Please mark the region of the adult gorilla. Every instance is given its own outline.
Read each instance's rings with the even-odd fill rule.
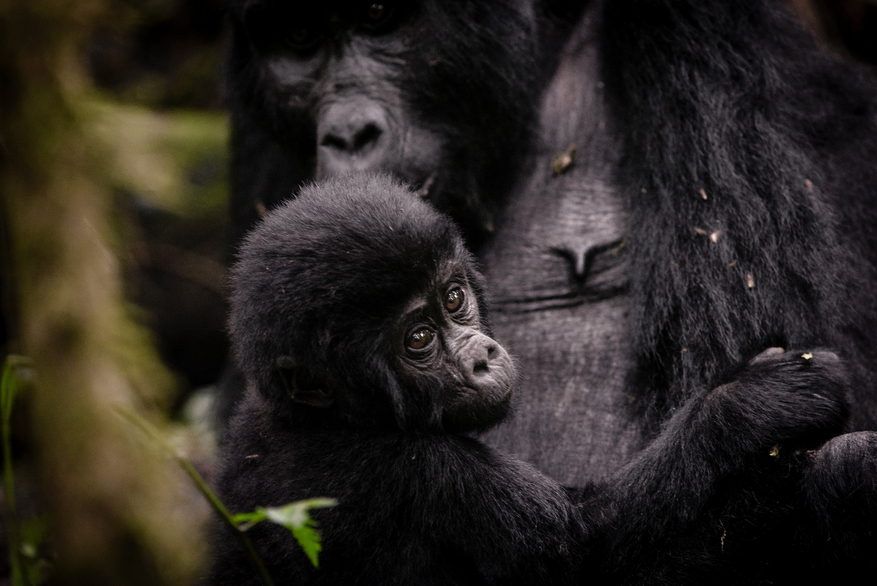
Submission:
[[[522,360],[523,389],[549,389],[529,397],[515,421],[492,438],[566,483],[578,483],[593,470],[606,472],[627,459],[696,388],[714,386],[726,372],[766,347],[831,346],[850,362],[854,371],[854,429],[877,429],[877,391],[874,387],[875,282],[877,170],[873,157],[877,136],[874,80],[859,69],[826,54],[802,27],[774,3],[755,0],[710,2],[614,0],[587,10],[563,50],[560,63],[542,98],[540,133],[528,175],[511,194],[494,238],[480,253],[494,294],[495,332]],[[555,178],[551,159],[571,143],[577,147],[572,167]]]
[[[323,2],[312,6],[265,0],[234,3],[228,65],[234,156],[233,220],[239,237],[265,209],[287,197],[303,181],[358,169],[386,169],[407,180],[459,221],[483,262],[492,293],[495,337],[520,358],[522,400],[515,418],[485,440],[510,451],[566,484],[579,484],[617,469],[657,434],[670,413],[700,389],[715,387],[765,347],[831,347],[850,364],[854,429],[877,429],[874,352],[877,330],[877,234],[873,230],[877,192],[875,82],[861,70],[827,54],[776,2],[768,0],[607,0],[603,2],[457,2],[379,3]],[[876,492],[874,435],[854,434],[837,439],[815,458],[800,486],[826,474],[835,478],[839,495],[859,485],[863,504]],[[810,504],[828,516],[841,514],[842,502],[809,494]],[[842,512],[861,517],[866,505]]]

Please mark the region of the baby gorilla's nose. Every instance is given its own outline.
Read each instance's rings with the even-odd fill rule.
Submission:
[[[489,373],[491,369],[491,362],[496,360],[499,352],[499,346],[492,338],[480,333],[475,333],[467,340],[463,350],[464,355],[463,357],[464,371],[469,375],[477,376]]]
[[[461,345],[459,349],[459,362],[461,373],[469,382],[473,386],[485,392],[491,393],[500,388],[504,390],[511,387],[515,377],[514,366],[510,357],[501,345],[487,335],[474,331],[469,336]]]

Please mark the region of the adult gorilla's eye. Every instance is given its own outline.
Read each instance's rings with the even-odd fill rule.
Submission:
[[[375,31],[381,29],[391,21],[394,11],[392,5],[387,3],[371,3],[366,9],[362,17],[362,24],[368,29]]]
[[[310,38],[309,30],[305,28],[300,28],[293,31],[291,35],[291,39],[294,43],[301,44],[307,43]]]
[[[434,338],[433,332],[427,328],[422,328],[409,335],[407,342],[408,349],[419,350],[424,348],[430,344]]]
[[[290,4],[259,2],[248,7],[243,14],[244,25],[250,38],[257,50],[271,53],[291,49],[303,55],[311,52],[318,47],[323,35],[322,17],[320,13],[313,10],[303,10]]]
[[[307,52],[315,49],[321,39],[321,35],[314,29],[306,27],[299,27],[292,30],[288,37],[289,44],[298,52]]]
[[[368,16],[369,20],[374,21],[378,21],[382,19],[386,10],[383,4],[376,4],[371,5],[368,10]]]
[[[448,291],[445,303],[446,308],[450,313],[454,313],[462,306],[464,298],[463,291],[458,287],[456,287]]]

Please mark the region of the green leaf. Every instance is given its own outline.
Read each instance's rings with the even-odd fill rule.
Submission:
[[[312,526],[316,524],[313,520],[307,520],[306,525],[296,529],[292,529],[292,533],[315,568],[318,568],[318,555],[322,548],[320,541],[320,536]]]
[[[266,515],[263,509],[261,509],[254,512],[234,514],[232,518],[235,524],[248,523],[255,524],[255,523],[266,520]]]
[[[0,382],[0,427],[2,427],[2,440],[4,485],[6,500],[6,511],[7,539],[10,551],[10,575],[12,586],[27,586],[31,584],[22,550],[19,521],[16,512],[14,472],[12,463],[10,422],[15,397],[33,378],[29,360],[25,357],[16,355],[7,355]]]
[[[15,397],[20,387],[25,386],[33,377],[29,369],[30,365],[30,361],[25,357],[16,355],[7,355],[0,384],[0,411],[2,411],[2,422],[5,428],[9,423]]]
[[[330,507],[337,505],[337,500],[325,498],[316,498],[295,502],[281,507],[257,509],[257,513],[263,513],[268,521],[281,525],[289,529],[310,560],[314,567],[318,567],[318,555],[321,550],[321,539],[319,533],[315,530],[316,522],[311,519],[309,512],[312,509]]]

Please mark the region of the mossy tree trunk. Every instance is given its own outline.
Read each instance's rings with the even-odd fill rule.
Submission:
[[[58,556],[52,584],[193,584],[201,553],[195,515],[188,513],[191,493],[172,463],[146,447],[137,433],[119,418],[114,408],[121,405],[159,421],[167,403],[170,380],[143,331],[132,321],[126,309],[116,255],[111,200],[101,168],[101,158],[79,105],[90,89],[82,68],[80,43],[110,0],[0,0],[0,194],[9,234],[19,340],[17,346],[32,360],[37,381],[30,400],[31,428],[41,491],[49,508],[52,545]]]

